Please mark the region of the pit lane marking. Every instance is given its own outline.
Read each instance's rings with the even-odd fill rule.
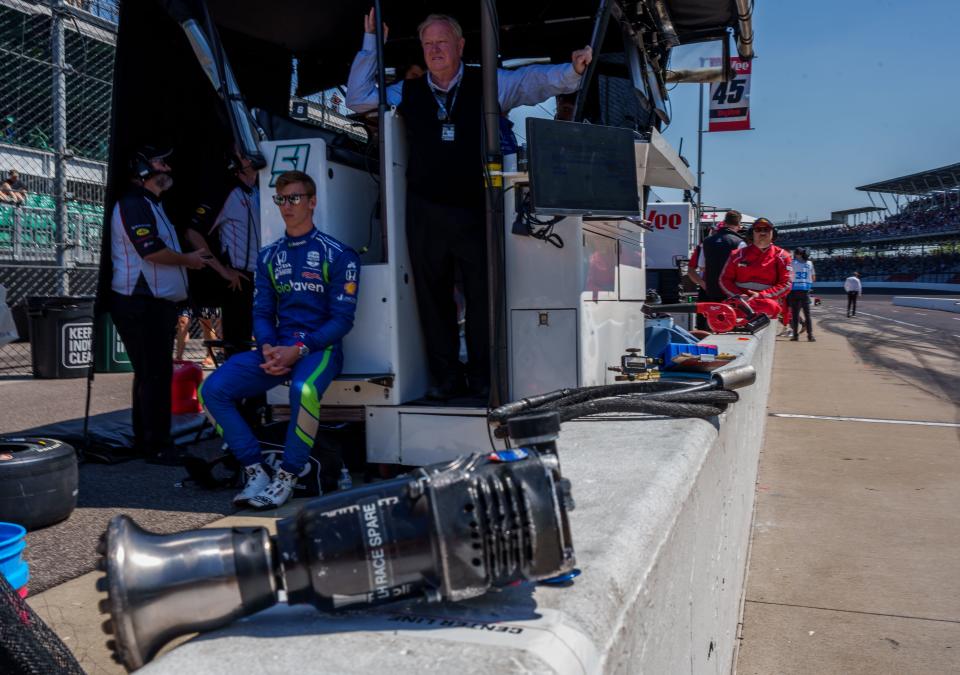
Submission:
[[[892,322],[912,327],[928,330],[935,330],[928,326],[924,326],[916,324],[906,322],[879,315],[875,315],[860,311],[858,314],[871,317],[878,318],[883,320]]]
[[[895,424],[927,426],[960,428],[960,423],[937,422],[914,420],[902,420],[871,418],[836,416],[827,416],[781,413],[770,413],[770,416],[783,418],[820,420],[833,421],[850,421],[870,423]]]

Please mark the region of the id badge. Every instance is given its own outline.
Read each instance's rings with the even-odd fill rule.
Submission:
[[[455,124],[443,124],[441,137],[442,141],[447,142],[453,142],[455,139]]]

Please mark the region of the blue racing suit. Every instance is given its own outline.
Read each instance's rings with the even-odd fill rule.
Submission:
[[[320,403],[323,393],[342,368],[342,339],[352,327],[357,303],[360,264],[356,253],[335,239],[315,229],[308,234],[297,237],[286,236],[261,250],[257,262],[253,316],[257,350],[232,356],[202,384],[199,394],[202,405],[231,450],[245,467],[261,461],[260,444],[238,411],[237,404],[241,399],[260,394],[290,379],[290,420],[281,468],[297,475],[305,468],[318,431]],[[276,346],[305,345],[310,352],[294,364],[291,373],[284,376],[270,375],[259,367],[263,363],[262,348],[266,344]]]

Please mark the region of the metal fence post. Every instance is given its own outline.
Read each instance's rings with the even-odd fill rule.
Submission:
[[[58,295],[69,295],[69,280],[66,266],[67,196],[67,117],[64,9],[62,0],[52,0],[51,42],[53,81],[52,87],[53,139],[55,158],[55,212],[54,217],[55,231],[56,262],[58,270]]]
[[[13,222],[12,226],[13,246],[13,255],[15,260],[21,260],[23,255],[22,248],[23,229],[22,224],[21,209],[14,208],[12,216]]]

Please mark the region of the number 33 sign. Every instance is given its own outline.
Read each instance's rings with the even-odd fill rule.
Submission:
[[[750,129],[749,103],[750,91],[751,61],[743,60],[739,58],[731,58],[731,66],[734,76],[729,82],[721,82],[710,84],[709,132],[746,130]]]

